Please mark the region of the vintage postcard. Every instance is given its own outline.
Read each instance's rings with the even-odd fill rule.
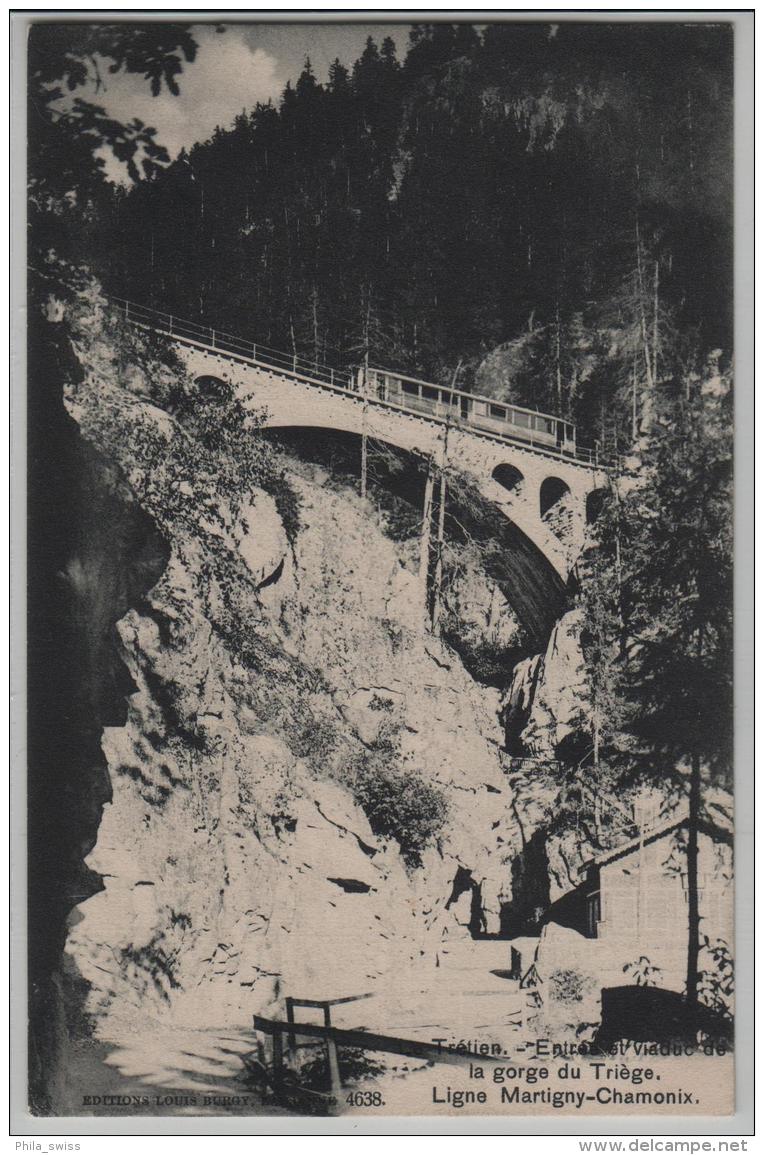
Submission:
[[[735,307],[735,88],[743,24],[716,14],[498,16],[486,22],[365,22],[363,14],[287,21],[24,13],[27,112],[28,682],[28,1059],[24,1103],[29,1120],[143,1130],[155,1118],[257,1128],[266,1119],[492,1118],[507,1127],[563,1119],[573,1128],[730,1117],[735,1110],[735,825],[733,737],[733,510]]]

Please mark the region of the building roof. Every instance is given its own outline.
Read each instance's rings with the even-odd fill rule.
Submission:
[[[677,815],[647,830],[643,834],[593,857],[582,864],[581,871],[583,872],[594,866],[601,866],[629,854],[640,847],[661,839],[688,824],[688,813]],[[733,839],[731,831],[725,829],[712,820],[701,818],[699,825],[700,830],[715,841],[732,845]]]

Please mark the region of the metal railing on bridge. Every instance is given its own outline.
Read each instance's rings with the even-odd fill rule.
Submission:
[[[109,298],[128,322],[163,333],[185,342],[202,345],[220,354],[240,357],[280,372],[286,372],[317,383],[348,389],[353,389],[353,371],[333,368],[311,359],[273,349],[262,343],[245,340],[221,330],[186,320],[172,314],[146,307],[125,299]]]
[[[203,348],[219,355],[245,361],[308,384],[356,395],[363,392],[365,401],[376,406],[407,412],[436,422],[465,427],[481,436],[488,436],[553,456],[600,468],[613,463],[603,461],[597,448],[592,450],[567,442],[562,446],[551,444],[548,433],[543,440],[533,435],[533,427],[536,420],[562,423],[561,419],[517,406],[498,403],[493,399],[434,384],[391,371],[369,367],[369,383],[386,378],[421,386],[420,391],[435,392],[439,398],[446,397],[446,402],[424,405],[419,398],[399,395],[393,400],[372,387],[366,389],[360,369],[331,367],[316,360],[274,349],[260,342],[246,340],[219,329],[186,320],[173,314],[141,305],[123,298],[111,297],[110,301],[127,322],[168,336],[182,343]],[[461,398],[469,404],[480,403],[528,415],[528,432],[513,432],[488,428],[460,414]]]

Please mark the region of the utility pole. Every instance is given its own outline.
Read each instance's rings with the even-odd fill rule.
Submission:
[[[438,510],[436,540],[436,558],[433,581],[432,622],[433,629],[437,628],[441,610],[441,597],[443,566],[443,552],[447,488],[446,473],[448,454],[448,442],[451,417],[453,409],[452,401],[457,379],[462,365],[461,357],[454,371],[451,382],[449,402],[447,406],[446,420],[443,439],[443,449],[439,475]]]
[[[360,482],[360,496],[365,499],[367,492],[367,480],[368,442],[367,431],[368,401],[369,342],[370,318],[370,287],[367,296],[367,306],[364,330],[364,342],[365,350],[362,385],[363,396],[362,411],[361,477]]]
[[[444,530],[447,486],[445,469],[441,468],[439,474],[438,510],[436,544],[436,559],[433,584],[432,622],[433,628],[437,628],[441,609],[441,589],[442,583]]]
[[[432,459],[428,458],[423,508],[423,516],[420,543],[419,577],[425,621],[428,617],[428,581],[430,554],[432,510],[434,483],[434,472]]]
[[[362,417],[361,471],[360,482],[360,496],[365,499],[367,492],[367,461],[368,457],[367,418],[367,410],[368,406],[367,395],[367,382],[366,369],[364,369],[362,386],[363,392]]]

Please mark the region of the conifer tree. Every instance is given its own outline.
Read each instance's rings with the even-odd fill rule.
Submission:
[[[590,672],[593,714],[601,733],[610,734],[603,753],[626,785],[648,780],[686,797],[688,808],[687,864],[688,932],[686,999],[692,1012],[698,1003],[700,920],[698,884],[698,836],[705,790],[712,784],[730,785],[732,729],[732,590],[731,393],[729,373],[720,371],[717,357],[700,372],[688,371],[657,394],[653,424],[639,443],[634,472],[622,482],[618,509],[608,502],[599,524],[608,546],[590,569],[583,593],[585,611],[584,650]]]

